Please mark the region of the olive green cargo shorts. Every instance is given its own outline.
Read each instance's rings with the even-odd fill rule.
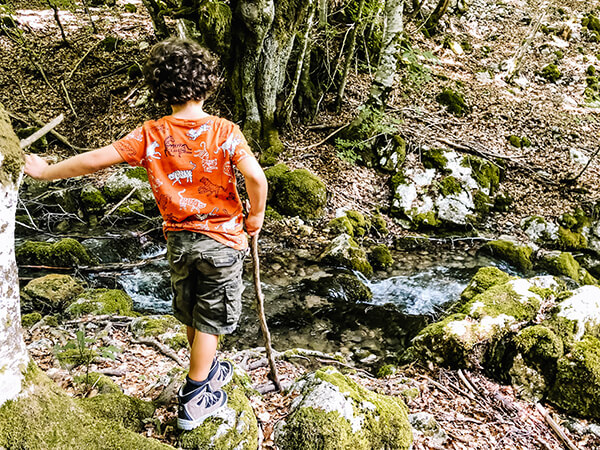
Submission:
[[[167,257],[170,267],[171,281],[174,294],[173,307],[175,316],[183,323],[205,333],[216,335],[232,333],[237,326],[241,311],[241,296],[244,289],[242,281],[243,262],[246,252],[230,248],[203,234],[187,231],[167,232]]]

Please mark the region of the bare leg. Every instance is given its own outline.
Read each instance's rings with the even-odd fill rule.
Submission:
[[[190,360],[189,378],[195,381],[204,381],[208,376],[213,360],[215,356],[218,342],[218,336],[201,332],[197,330],[195,330],[191,349]]]
[[[187,326],[187,337],[189,344],[190,348],[192,348],[194,340],[196,330],[192,327],[191,326]]]

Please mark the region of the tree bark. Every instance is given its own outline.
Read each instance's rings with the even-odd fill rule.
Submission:
[[[23,338],[21,325],[18,274],[14,252],[14,238],[15,214],[18,196],[18,188],[22,175],[22,171],[24,162],[18,139],[13,130],[8,116],[0,104],[0,209],[2,213],[0,217],[0,406],[8,400],[15,399],[22,389],[23,374],[28,366],[29,358]]]
[[[386,24],[382,42],[382,47],[376,74],[371,86],[367,105],[373,108],[380,110],[384,107],[390,93],[394,86],[397,72],[397,60],[400,49],[400,36],[403,30],[403,12],[404,0],[387,0],[384,13],[385,15]]]

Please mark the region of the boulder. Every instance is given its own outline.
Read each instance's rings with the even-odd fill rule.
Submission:
[[[590,285],[597,284],[597,280],[585,269],[580,266],[571,253],[558,251],[552,251],[548,252],[538,252],[539,266],[546,270],[550,273],[559,276],[564,276],[572,279],[581,285]]]
[[[461,156],[455,152],[442,149],[424,149],[421,155],[422,167],[407,168],[404,172],[397,172],[392,179],[393,190],[392,213],[405,221],[408,226],[415,229],[436,227],[455,228],[462,228],[480,221],[489,211],[494,204],[492,197],[498,188],[501,170],[494,164],[472,156]]]
[[[530,246],[507,240],[497,240],[488,242],[482,247],[480,251],[500,260],[505,261],[523,272],[527,272],[533,269],[533,265],[531,259],[533,250]]]
[[[412,433],[405,404],[398,398],[381,395],[367,390],[333,368],[323,368],[298,380],[290,389],[297,395],[293,400],[288,417],[278,423],[275,429],[275,441],[279,448],[291,450],[328,449],[343,449],[352,448],[357,450],[374,448],[409,449],[412,444]]]
[[[271,200],[272,206],[280,213],[289,216],[298,216],[304,220],[318,219],[322,217],[327,199],[326,185],[319,178],[308,171],[304,169],[282,172],[275,183],[276,189],[273,193]],[[274,177],[277,174],[270,174]]]
[[[139,167],[116,171],[107,179],[103,187],[103,193],[108,199],[114,202],[118,202],[128,195],[134,189],[136,189],[132,197],[140,201],[147,210],[152,209],[155,205],[155,200],[150,186],[148,182],[148,177],[145,169]]]
[[[380,244],[373,247],[370,252],[368,257],[369,261],[374,268],[380,270],[384,270],[392,266],[394,262],[394,260],[388,247],[384,244]]]
[[[68,275],[52,274],[31,280],[21,291],[21,308],[24,312],[59,313],[64,311],[84,289],[81,282]]]
[[[95,315],[111,314],[124,315],[130,315],[132,312],[133,302],[130,296],[122,290],[110,289],[89,289],[77,297],[78,298],[65,309],[65,314],[70,317],[77,317],[88,314]]]
[[[258,424],[248,397],[253,394],[250,387],[250,378],[240,369],[236,366],[233,380],[223,388],[228,396],[227,405],[210,418],[204,421],[202,425],[191,431],[182,432],[179,441],[179,446],[184,449],[205,450],[227,450],[231,449],[244,450],[256,450],[258,446]]]
[[[360,271],[367,276],[371,275],[373,271],[372,267],[368,261],[364,249],[350,236],[344,233],[333,239],[320,257],[320,260],[331,264],[349,268]]]
[[[83,187],[80,193],[80,198],[81,204],[85,212],[89,214],[96,214],[100,212],[107,203],[100,190],[92,186],[88,186]]]
[[[26,241],[16,248],[15,254],[18,264],[25,265],[44,265],[58,267],[67,267],[85,265],[92,263],[92,258],[84,247],[77,241],[71,238],[67,238],[54,242],[48,242]]]

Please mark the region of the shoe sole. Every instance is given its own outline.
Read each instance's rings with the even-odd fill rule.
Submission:
[[[221,410],[227,405],[228,398],[226,394],[225,395],[223,404],[213,411],[209,413],[194,420],[190,420],[182,419],[178,417],[177,424],[178,428],[185,431],[189,431],[194,429],[198,427],[208,418],[214,415]]]

